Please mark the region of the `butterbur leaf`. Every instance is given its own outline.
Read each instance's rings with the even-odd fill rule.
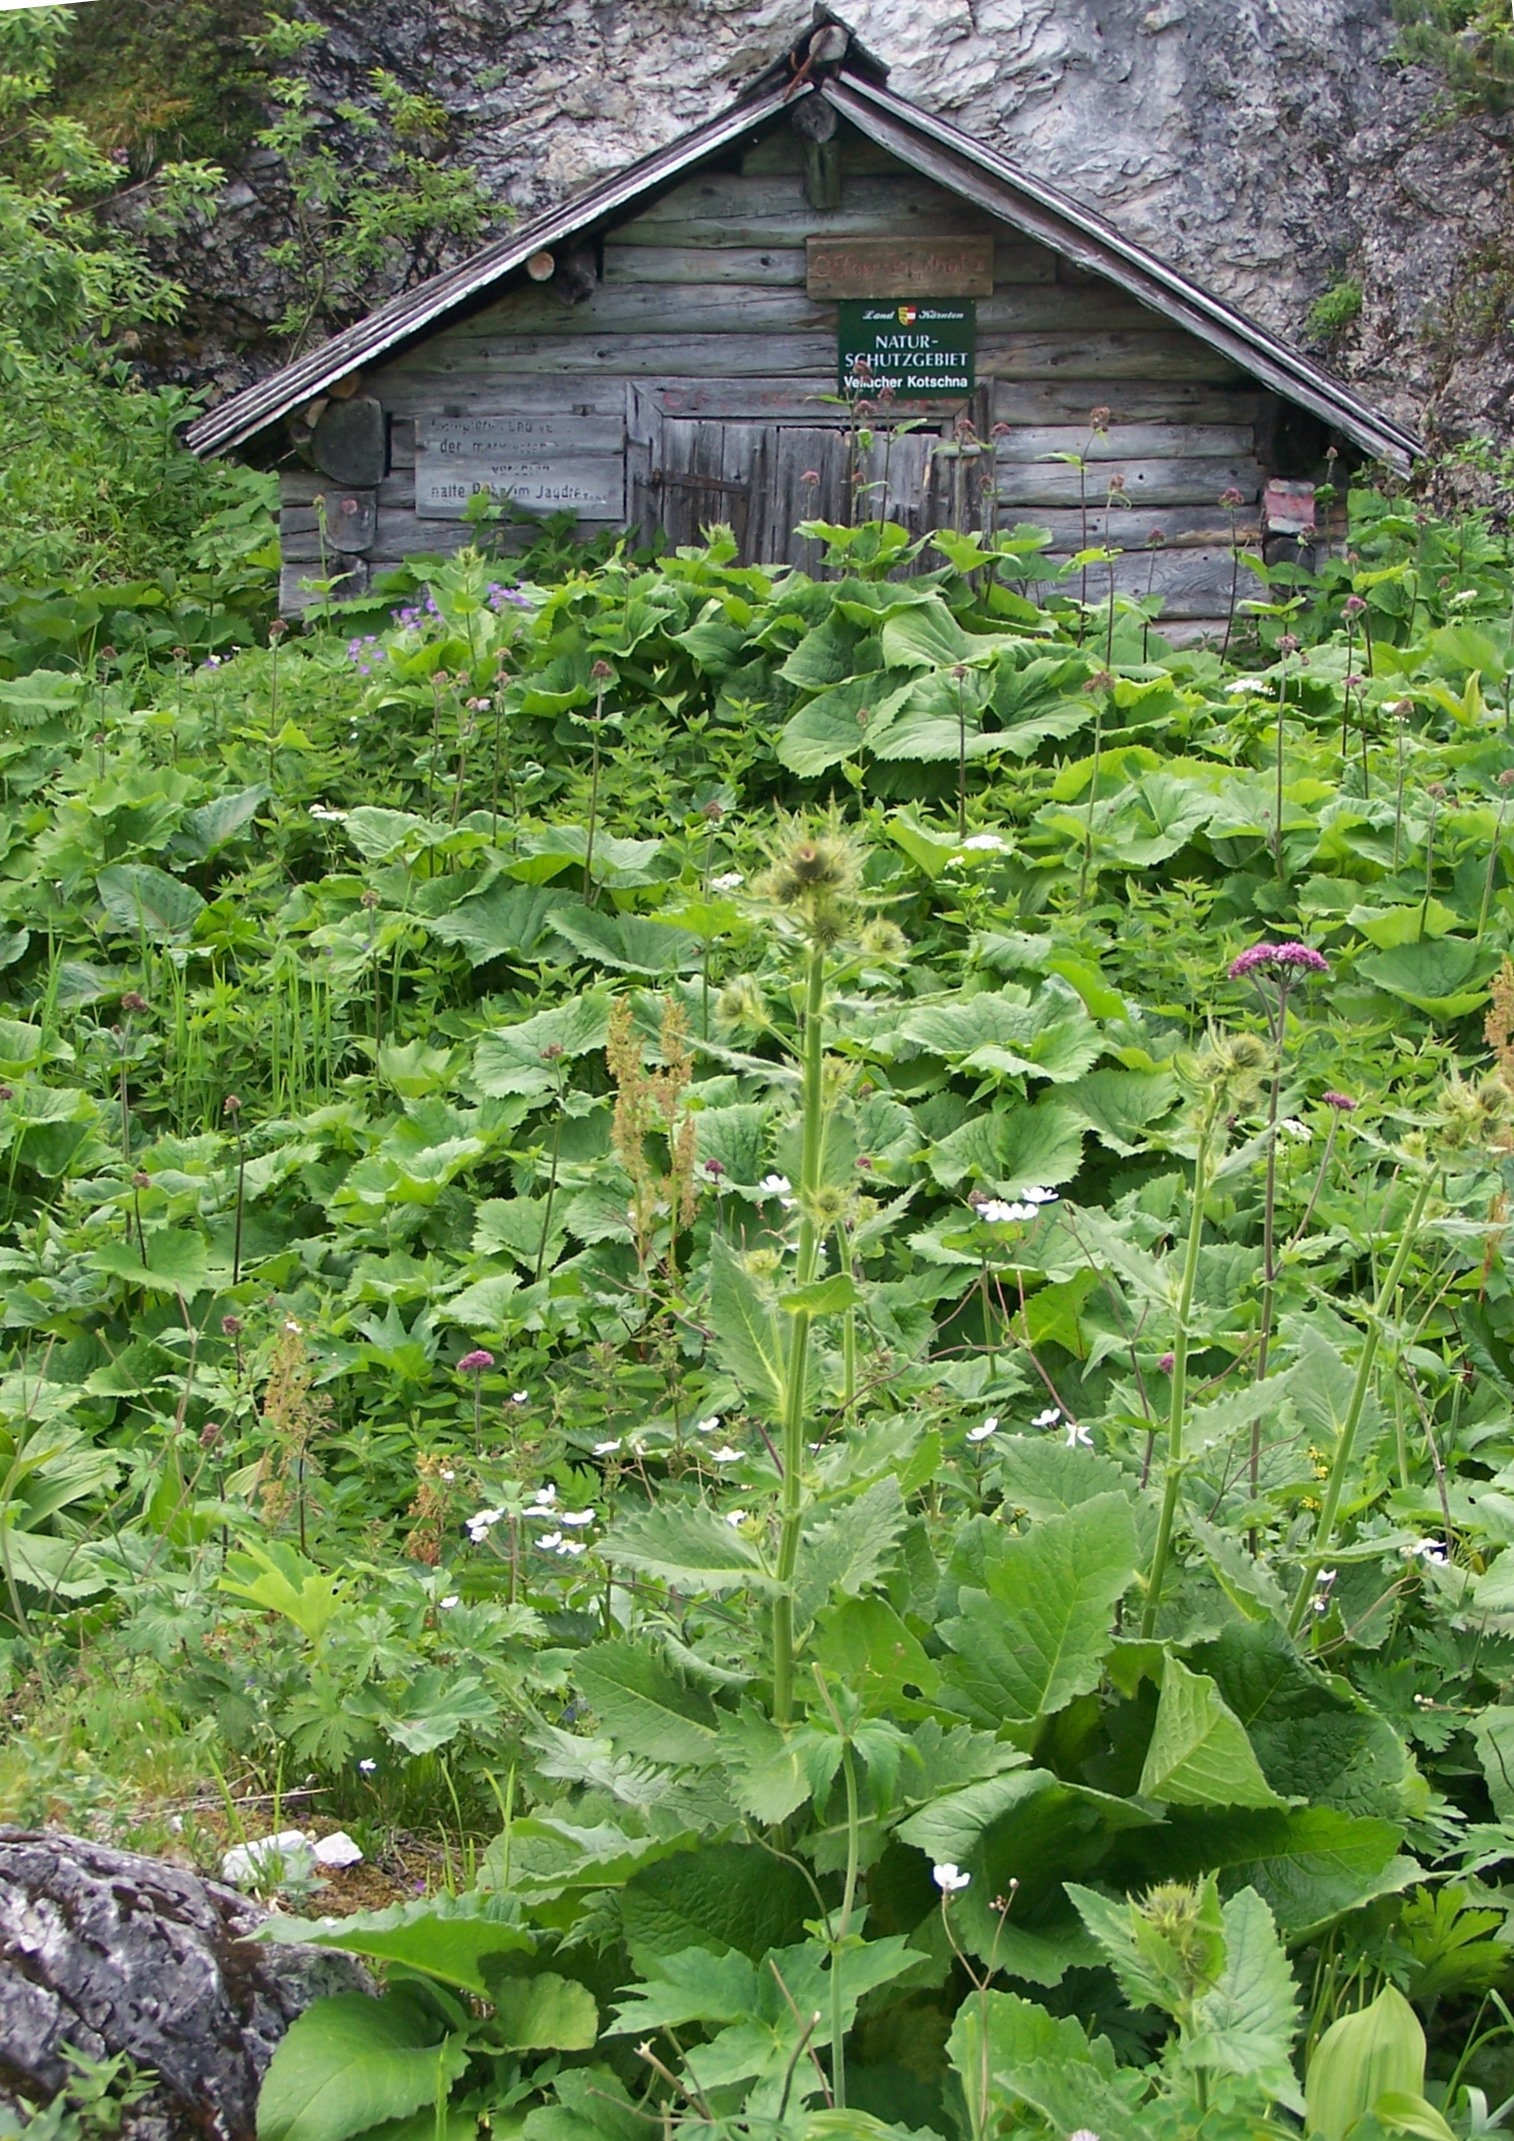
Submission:
[[[413,2002],[394,1994],[376,2000],[358,1993],[317,1999],[294,2022],[277,2047],[262,2084],[257,2113],[258,2141],[343,2141],[444,2098],[467,2064],[466,2042],[461,2036],[440,2038],[437,2020]]]
[[[1164,1662],[1159,1708],[1138,1789],[1141,1796],[1183,1805],[1279,1806],[1283,1802],[1267,1783],[1242,1725],[1226,1705],[1211,1678],[1192,1672],[1171,1654]]]
[[[97,877],[97,890],[109,923],[115,932],[158,942],[188,937],[207,903],[194,888],[148,864],[128,863],[106,868]]]
[[[550,1971],[496,1981],[492,1991],[495,2027],[500,2043],[514,2051],[539,2050],[580,2051],[592,2049],[598,2034],[598,2008],[592,1995],[584,1984]]]
[[[401,1964],[480,1997],[488,1996],[491,1987],[480,1965],[488,1958],[533,1951],[535,1936],[520,1926],[492,1916],[489,1898],[441,1895],[333,1920],[303,1920],[273,1915],[259,1926],[256,1937],[279,1944],[297,1943],[341,1950],[375,1961]]]

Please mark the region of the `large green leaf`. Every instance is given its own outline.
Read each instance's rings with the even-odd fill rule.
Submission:
[[[427,919],[425,926],[437,939],[462,946],[475,968],[498,956],[530,961],[547,956],[555,944],[550,927],[559,916],[566,917],[584,909],[579,894],[560,888],[498,881],[474,897],[464,900],[447,912]]]
[[[1186,2063],[1250,2080],[1275,2101],[1298,2113],[1304,2108],[1292,2065],[1292,2048],[1298,2025],[1296,1986],[1272,1916],[1264,1900],[1248,1886],[1227,1900],[1222,1908],[1226,1960],[1218,1982],[1198,1996],[1184,2056]]]
[[[1159,1708],[1138,1788],[1142,1796],[1175,1804],[1198,1806],[1274,1806],[1282,1803],[1265,1778],[1241,1723],[1226,1706],[1212,1679],[1190,1671],[1177,1657],[1169,1655],[1164,1663]]]
[[[958,1596],[958,1616],[944,1623],[939,1633],[955,1654],[946,1678],[965,1712],[978,1722],[1030,1726],[1097,1685],[1111,1637],[1111,1613],[1136,1574],[1137,1544],[1130,1504],[1122,1493],[1097,1495],[1061,1516],[1042,1518],[1022,1536],[1005,1538],[985,1567],[985,1589],[965,1588]]]
[[[218,797],[186,813],[172,843],[175,850],[185,850],[197,859],[207,859],[249,827],[270,792],[262,783],[243,790]]]
[[[1376,1896],[1395,1893],[1422,1876],[1416,1861],[1400,1854],[1402,1831],[1395,1822],[1346,1814],[1329,1807],[1263,1809],[1172,1809],[1162,1827],[1123,1841],[1107,1863],[1108,1877],[1132,1888],[1163,1879],[1189,1879],[1213,1869],[1227,1892],[1249,1885],[1260,1892],[1289,1941],[1301,1940]]]
[[[646,917],[579,907],[563,909],[552,917],[551,928],[573,949],[602,967],[649,976],[691,971],[700,964],[701,941],[689,932]]]
[[[1462,1017],[1486,1001],[1486,983],[1498,964],[1500,953],[1491,946],[1460,938],[1440,937],[1365,954],[1356,961],[1356,970],[1381,988],[1432,1016],[1447,1020]]]
[[[605,1045],[611,999],[608,990],[591,990],[583,995],[481,1037],[475,1050],[473,1072],[478,1089],[489,1097],[523,1095],[539,1097],[557,1091],[561,1077],[561,1066]]]
[[[284,1944],[296,1943],[338,1949],[379,1962],[398,1963],[481,1997],[488,1996],[491,1983],[481,1967],[488,1958],[531,1952],[536,1944],[531,1932],[492,1913],[497,1907],[488,1897],[443,1894],[337,1919],[308,1920],[278,1916],[267,1918],[258,1929],[258,1938]]]
[[[276,2048],[261,2088],[257,2117],[258,2141],[343,2141],[444,2098],[467,2064],[466,2044],[461,2035],[439,2039],[437,2022],[415,2003],[392,1994],[378,2001],[356,1993],[318,1999],[298,2016]]]
[[[1074,990],[1057,975],[1042,981],[1034,996],[1022,986],[912,1010],[901,1024],[901,1038],[966,1070],[1007,1076],[1021,1074],[1064,1082],[1081,1079],[1098,1056],[1103,1042]]]
[[[746,1589],[771,1593],[776,1587],[755,1544],[706,1507],[666,1501],[617,1522],[600,1542],[600,1551],[611,1564],[638,1569],[685,1592],[717,1592]]]
[[[603,1732],[635,1757],[676,1765],[708,1765],[718,1758],[717,1717],[709,1698],[676,1675],[650,1644],[622,1637],[589,1646],[579,1657],[575,1677]]]
[[[495,2012],[494,2028],[500,2042],[511,2050],[543,2050],[582,2051],[592,2049],[598,2034],[599,2020],[596,2002],[586,1985],[553,1972],[541,1972],[531,1976],[508,1977],[495,1983],[493,1994]]]
[[[801,1934],[804,1920],[814,1914],[813,1894],[799,1867],[760,1848],[736,1843],[704,1843],[696,1850],[680,1853],[636,1874],[622,1893],[622,1925],[630,1956],[637,1969],[645,1972],[655,1959],[694,1945],[723,1954],[734,1950],[756,1961]]]
[[[710,1263],[709,1313],[717,1359],[768,1417],[776,1417],[782,1410],[785,1389],[788,1333],[781,1324],[774,1304],[722,1235],[711,1244]]]
[[[150,865],[126,862],[100,871],[96,887],[110,925],[116,932],[162,942],[189,936],[207,903],[194,888]]]
[[[891,1473],[851,1500],[839,1503],[830,1513],[805,1527],[795,1578],[795,1625],[805,1628],[833,1595],[856,1597],[876,1585],[895,1558],[897,1543],[909,1517],[897,1480]]]

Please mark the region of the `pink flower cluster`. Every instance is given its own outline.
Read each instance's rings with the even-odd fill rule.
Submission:
[[[1300,943],[1273,944],[1264,942],[1250,947],[1233,961],[1228,971],[1231,979],[1240,980],[1259,973],[1276,976],[1290,976],[1294,974],[1328,974],[1329,964],[1320,953]]]

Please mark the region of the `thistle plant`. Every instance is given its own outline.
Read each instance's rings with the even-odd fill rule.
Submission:
[[[821,1210],[826,1112],[825,1009],[828,962],[852,931],[857,915],[861,863],[855,846],[833,814],[813,833],[794,820],[785,825],[773,848],[771,864],[757,888],[773,907],[781,931],[795,942],[800,958],[801,1163],[796,1198],[800,1219],[794,1284],[801,1294],[817,1279],[822,1234],[833,1219]],[[808,1368],[813,1312],[804,1306],[795,1308],[786,1359],[780,1426],[781,1485],[772,1646],[774,1719],[781,1727],[790,1724],[794,1711],[794,1586],[803,1520]]]

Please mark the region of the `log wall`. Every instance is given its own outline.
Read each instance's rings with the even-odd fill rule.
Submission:
[[[1276,401],[1207,346],[888,157],[843,125],[841,205],[820,213],[806,199],[803,144],[781,122],[727,170],[700,172],[600,236],[594,287],[577,303],[526,280],[363,377],[360,393],[380,400],[388,421],[387,470],[377,481],[345,488],[307,469],[284,475],[285,607],[306,601],[298,582],[320,569],[347,571],[354,589],[387,563],[454,550],[474,532],[459,518],[433,516],[441,496],[427,448],[439,421],[487,416],[541,419],[584,480],[579,496],[620,499],[620,512],[581,523],[586,533],[628,524],[690,541],[703,520],[728,519],[752,557],[814,562],[791,530],[799,517],[847,518],[846,486],[871,481],[860,511],[886,509],[920,530],[956,518],[974,526],[1036,522],[1063,556],[1094,543],[1125,550],[1116,584],[1165,594],[1168,613],[1198,629],[1230,607],[1233,541],[1254,539]],[[924,416],[923,430],[893,443],[886,468],[857,468],[835,393],[836,304],[808,294],[805,241],[810,237],[992,237],[994,292],[977,300],[977,392],[966,410],[945,402],[896,403],[897,414]],[[961,412],[993,446],[964,477],[937,452]],[[1104,432],[1092,431],[1089,411],[1102,404],[1112,415]],[[431,475],[417,497],[417,442]],[[1239,492],[1241,507],[1221,507],[1221,494]]]

